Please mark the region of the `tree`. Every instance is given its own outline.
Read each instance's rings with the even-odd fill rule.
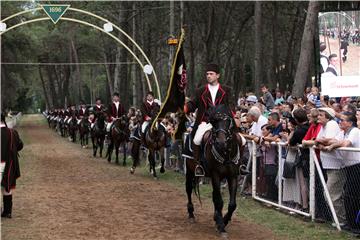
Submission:
[[[294,83],[292,91],[292,96],[298,97],[302,97],[305,88],[307,80],[308,81],[310,69],[311,65],[310,64],[313,50],[313,41],[314,37],[315,29],[317,25],[318,14],[320,5],[318,1],[311,1],[308,7],[306,21],[301,43],[301,51],[299,61],[297,67]]]

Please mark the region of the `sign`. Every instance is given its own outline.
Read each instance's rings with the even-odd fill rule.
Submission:
[[[53,22],[55,25],[58,21],[63,15],[70,6],[71,5],[59,5],[55,4],[53,5],[42,5],[42,7],[45,12],[50,18]]]
[[[167,40],[167,44],[170,45],[177,45],[178,43],[178,39],[174,38],[170,38]]]
[[[358,76],[322,76],[321,81],[321,94],[323,95],[327,95],[330,97],[351,97],[360,96],[360,77]]]

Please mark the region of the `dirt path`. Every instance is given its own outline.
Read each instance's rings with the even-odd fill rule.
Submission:
[[[110,164],[104,159],[90,157],[92,151],[80,149],[79,144],[70,143],[39,123],[40,115],[30,115],[23,118],[22,125],[19,129],[20,134],[25,140],[25,149],[21,152],[22,170],[22,176],[19,180],[14,199],[13,219],[6,219],[2,221],[2,239],[60,239],[64,240],[93,239],[220,239],[215,230],[212,216],[213,208],[209,202],[205,203],[201,209],[196,201],[197,223],[191,224],[187,221],[185,192],[163,182],[153,180],[152,178],[129,174],[128,169]],[[234,219],[228,228],[229,239],[274,239],[272,232],[268,229],[257,225],[248,223],[234,215]]]

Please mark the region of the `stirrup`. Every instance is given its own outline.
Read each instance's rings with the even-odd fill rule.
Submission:
[[[196,165],[195,169],[194,173],[195,171],[195,176],[198,177],[203,177],[205,176],[205,172],[203,168],[199,163],[198,165]]]

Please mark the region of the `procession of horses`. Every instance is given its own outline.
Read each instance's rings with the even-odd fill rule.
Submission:
[[[67,113],[59,111],[48,111],[43,113],[47,120],[50,128],[63,137],[67,137],[71,141],[75,143],[78,135],[81,148],[88,148],[89,138],[91,139],[93,152],[93,157],[103,157],[103,151],[106,150],[105,157],[110,164],[112,158],[112,154],[115,150],[115,162],[119,165],[119,153],[122,148],[123,160],[122,166],[126,166],[127,154],[130,151],[133,162],[129,172],[134,175],[136,167],[140,165],[140,155],[142,150],[146,149],[149,162],[150,172],[155,179],[157,179],[156,166],[156,159],[159,158],[161,163],[160,174],[165,172],[164,162],[165,162],[164,150],[167,146],[167,139],[170,137],[161,119],[156,119],[153,125],[154,118],[152,119],[145,132],[141,131],[141,111],[131,111],[113,120],[110,132],[106,132],[106,120],[109,116],[107,109],[103,107],[101,111],[95,111],[95,106],[86,107],[88,114],[76,114],[70,110]],[[225,105],[218,105],[211,109],[211,119],[209,119],[213,126],[213,128],[205,133],[203,140],[201,161],[206,173],[205,176],[211,178],[213,188],[214,220],[216,224],[217,231],[226,236],[225,226],[229,223],[236,208],[236,202],[237,182],[240,171],[243,144],[239,145],[239,135],[235,130],[233,118],[226,113],[227,111]],[[199,184],[200,176],[196,176],[195,171],[196,166],[190,158],[186,158],[186,191],[188,199],[187,208],[189,220],[195,223],[194,206],[192,200],[192,191],[196,193],[201,201],[199,194]],[[228,212],[224,215],[222,214],[223,202],[221,194],[221,181],[226,179],[229,189],[229,199]],[[135,125],[135,127],[129,128],[129,125]],[[154,109],[159,112],[159,107]]]

